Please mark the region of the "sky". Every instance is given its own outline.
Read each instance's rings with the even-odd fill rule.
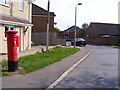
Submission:
[[[118,3],[120,0],[50,0],[50,12],[54,12],[56,14],[55,21],[58,24],[54,26],[57,27],[62,31],[74,25],[75,25],[75,6],[77,5],[77,26],[80,27],[81,27],[83,23],[87,23],[89,24],[90,22],[94,22],[109,23],[113,23],[117,24],[118,22]],[[39,6],[47,10],[47,4],[48,0],[37,0],[34,2],[32,2]],[[78,5],[76,4],[81,3],[82,3],[82,5]]]

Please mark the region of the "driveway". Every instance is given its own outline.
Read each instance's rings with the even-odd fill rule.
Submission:
[[[55,88],[117,88],[118,86],[118,48],[110,46],[102,46],[98,45],[100,46],[94,45],[88,45],[84,48],[89,48],[93,49],[93,51],[91,55],[79,65],[78,66],[78,67],[71,72],[67,77],[58,84]]]

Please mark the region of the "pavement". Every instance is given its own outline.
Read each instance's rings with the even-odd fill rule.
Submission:
[[[74,54],[66,58],[65,58],[62,60],[48,66],[40,70],[24,75],[16,75],[4,77],[2,77],[2,88],[26,88],[30,89],[30,88],[34,90],[35,89],[45,88],[45,89],[49,87],[51,88],[55,86],[56,80],[62,80],[68,73],[63,77],[60,76],[62,76],[66,73],[65,72],[71,71],[79,64],[90,54],[91,50],[88,48],[82,47],[81,50]],[[49,86],[53,85],[52,86],[52,87]]]

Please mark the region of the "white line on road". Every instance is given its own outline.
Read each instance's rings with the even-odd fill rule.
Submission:
[[[54,82],[45,90],[49,90],[53,88],[60,82],[72,71],[84,60],[92,53],[92,49],[90,52],[81,59],[75,64],[67,70]]]

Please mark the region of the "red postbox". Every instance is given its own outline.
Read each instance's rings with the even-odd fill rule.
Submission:
[[[17,47],[19,47],[19,42],[20,44],[19,37],[20,36],[15,35],[19,32],[12,30],[8,31],[5,32],[7,36],[7,43],[8,57],[8,71],[13,72],[17,70],[18,70],[18,60]]]

